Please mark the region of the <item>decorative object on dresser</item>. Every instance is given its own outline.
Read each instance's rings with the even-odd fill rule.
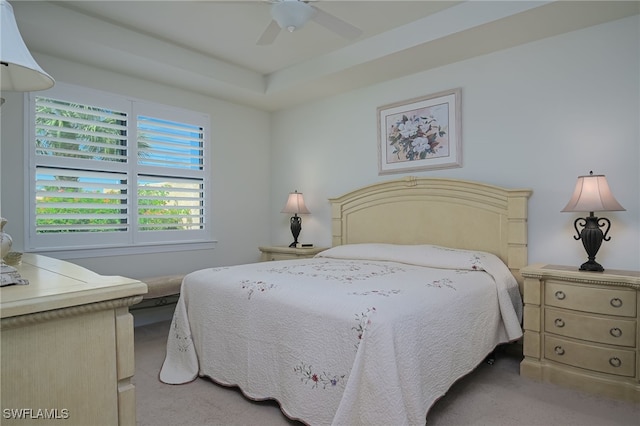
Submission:
[[[33,58],[24,42],[17,26],[12,6],[5,0],[0,0],[0,15],[1,23],[0,28],[1,32],[0,43],[0,90],[7,91],[28,92],[48,89],[54,85],[54,79],[44,71]]]
[[[524,358],[519,369],[522,376],[617,398],[640,402],[640,344],[638,335],[640,303],[640,272],[615,270],[597,274],[585,271],[576,271],[574,267],[538,264],[525,267],[521,271],[524,281]]]
[[[11,252],[12,244],[12,239],[10,235],[4,232],[4,227],[8,221],[4,218],[0,217],[0,286],[5,286],[14,284],[25,285],[29,284],[28,280],[21,277],[17,269],[12,266],[8,265],[5,259],[8,259],[10,254],[12,254],[14,258],[16,256],[15,252]],[[17,253],[18,257],[21,257],[21,254]]]
[[[4,226],[8,223],[7,219],[0,217],[0,259],[4,259],[7,254],[11,251],[12,245],[12,239],[10,235],[4,232]]]
[[[293,248],[298,245],[298,237],[301,231],[301,218],[297,214],[311,214],[304,203],[303,194],[296,191],[289,194],[287,201],[281,212],[284,213],[295,214],[290,218],[291,230],[294,240],[289,246]]]
[[[24,419],[43,411],[69,425],[136,425],[135,387],[132,380],[135,370],[134,362],[133,319],[128,307],[141,301],[148,288],[145,284],[137,280],[117,276],[103,276],[71,263],[26,252],[17,268],[19,273],[30,281],[30,286],[13,286],[0,288],[1,302],[1,404],[4,411],[3,425],[26,424]],[[54,417],[30,417],[41,421],[35,423],[51,424]]]
[[[573,195],[562,212],[589,212],[589,216],[585,218],[577,218],[573,224],[577,234],[574,238],[581,241],[588,255],[588,261],[580,265],[580,270],[601,272],[605,269],[594,259],[603,241],[608,241],[612,238],[607,236],[611,225],[609,219],[594,216],[594,211],[621,211],[625,210],[614,197],[604,175],[593,175],[592,170],[589,175],[579,176]],[[599,229],[606,226],[605,232]],[[578,228],[579,225],[583,227],[581,232]]]
[[[261,252],[261,261],[265,261],[286,260],[293,259],[310,258],[327,249],[323,247],[294,247],[262,246],[258,248]]]

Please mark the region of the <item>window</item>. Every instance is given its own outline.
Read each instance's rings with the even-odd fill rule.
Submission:
[[[120,248],[166,246],[212,242],[209,208],[210,190],[208,153],[210,118],[205,114],[159,105],[59,83],[51,90],[28,94],[29,121],[29,230],[26,243],[30,251]]]

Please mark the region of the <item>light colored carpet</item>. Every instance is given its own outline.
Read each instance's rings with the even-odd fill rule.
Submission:
[[[428,426],[463,425],[518,426],[589,426],[640,425],[640,404],[602,398],[549,384],[538,383],[519,376],[519,359],[503,354],[499,354],[494,365],[482,364],[473,372],[456,383],[430,410],[427,421]],[[275,402],[253,402],[245,398],[237,389],[220,386],[206,379],[199,379],[187,385],[165,385],[158,380],[159,371],[164,359],[166,343],[170,322],[164,322],[136,327],[135,332],[137,417],[139,426],[191,426],[214,425],[234,426],[247,425],[273,426],[280,425],[292,426],[299,423],[288,420],[281,412]]]

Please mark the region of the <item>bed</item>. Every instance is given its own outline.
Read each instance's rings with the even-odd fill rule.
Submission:
[[[428,409],[456,380],[472,371],[497,345],[521,338],[522,307],[519,270],[527,262],[527,205],[531,190],[507,189],[475,182],[451,179],[411,177],[367,186],[331,200],[333,247],[310,259],[287,260],[204,269],[185,276],[167,342],[167,354],[160,373],[160,381],[172,384],[186,383],[205,376],[220,384],[239,387],[246,397],[256,400],[275,399],[285,415],[311,425],[425,424]]]

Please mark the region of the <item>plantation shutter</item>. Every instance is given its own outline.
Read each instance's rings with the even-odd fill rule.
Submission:
[[[137,186],[138,205],[137,214],[138,231],[191,231],[202,230],[205,224],[204,207],[205,203],[204,148],[204,129],[200,126],[141,115],[137,116],[138,165]]]
[[[118,232],[127,231],[129,225],[127,220],[128,214],[127,183],[126,175],[121,173],[113,173],[38,166],[36,176],[36,229],[38,233],[109,232]]]
[[[34,188],[35,196],[33,232],[45,246],[82,246],[88,235],[98,233],[103,237],[103,243],[110,244],[126,243],[130,224],[129,218],[130,202],[128,195],[128,158],[129,154],[128,125],[129,116],[124,108],[117,109],[61,100],[50,97],[35,96],[34,158],[35,164]]]
[[[203,114],[125,98],[61,84],[45,92],[28,94],[31,120],[29,229],[27,245],[29,249],[70,249],[187,243],[211,241],[211,232],[207,222],[208,180],[206,176],[206,150],[209,117]]]

